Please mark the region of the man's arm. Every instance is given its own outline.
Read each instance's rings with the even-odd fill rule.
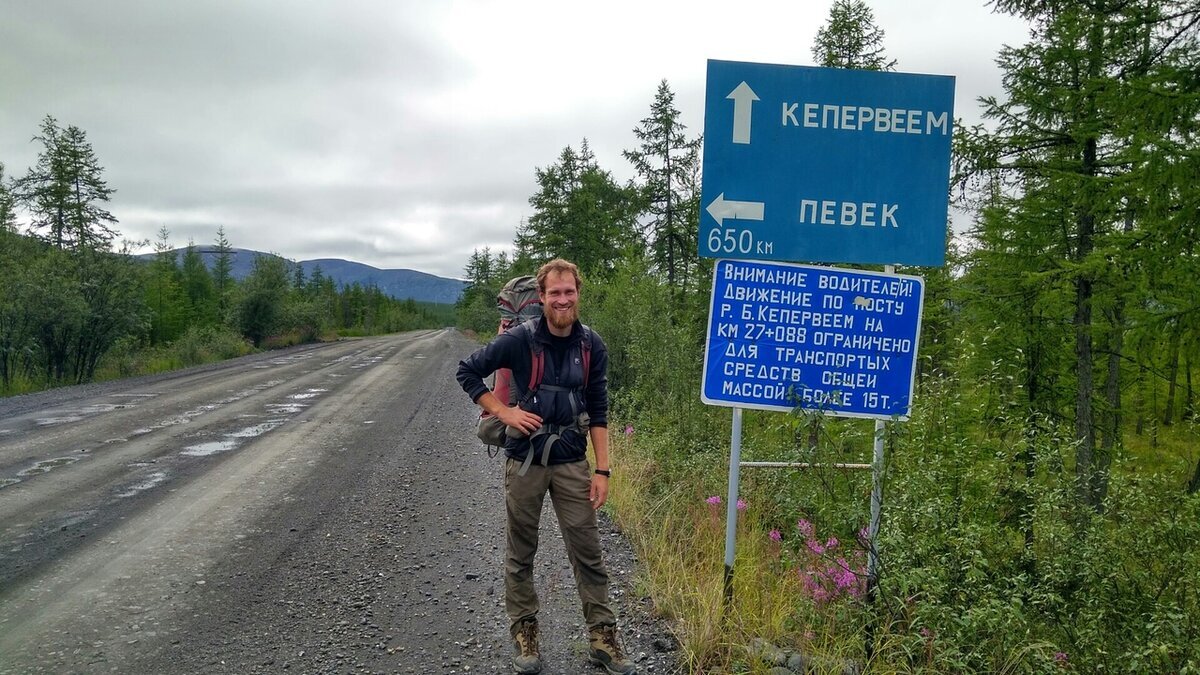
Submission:
[[[540,428],[542,421],[538,415],[515,406],[509,406],[501,402],[490,390],[480,396],[476,401],[485,411],[493,415],[508,426],[518,428],[526,434],[530,434]]]
[[[479,405],[487,412],[494,415],[507,425],[518,428],[527,434],[537,430],[541,425],[541,418],[537,415],[516,407],[510,407],[489,390],[484,382],[486,376],[501,368],[512,368],[517,356],[526,353],[524,342],[510,333],[506,333],[499,336],[490,343],[460,362],[456,378],[464,390]]]
[[[592,426],[589,432],[595,456],[595,469],[605,471],[610,470],[608,446],[608,428],[601,426]],[[590,498],[594,509],[600,509],[607,500],[609,486],[609,477],[598,474],[593,474],[590,491]]]

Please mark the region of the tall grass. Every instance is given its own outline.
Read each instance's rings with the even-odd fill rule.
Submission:
[[[1076,499],[1071,431],[1049,420],[1006,419],[982,428],[981,401],[950,378],[930,381],[909,422],[889,425],[883,524],[879,540],[882,562],[878,599],[872,604],[851,593],[819,598],[810,585],[814,575],[828,574],[838,555],[846,555],[851,569],[861,569],[857,532],[867,521],[870,474],[743,470],[733,602],[723,605],[724,505],[715,508],[708,499],[725,496],[729,411],[622,408],[633,434],[614,433],[613,457],[619,469],[610,505],[646,565],[645,580],[661,613],[676,621],[688,667],[692,673],[767,673],[772,666],[750,647],[760,638],[818,659],[817,671],[839,672],[849,659],[871,672],[939,673],[1200,672],[1200,496],[1185,494],[1180,472],[1158,470],[1183,461],[1143,460],[1136,442],[1116,457],[1102,513],[1079,507]],[[870,456],[870,428],[861,421],[817,421],[818,447],[808,445],[814,421],[806,417],[746,412],[743,439],[744,459],[863,461]],[[835,536],[840,554],[812,553],[810,540],[822,545]],[[701,442],[689,428],[718,429],[717,441]],[[795,524],[802,519],[811,524],[815,536],[807,536]]]

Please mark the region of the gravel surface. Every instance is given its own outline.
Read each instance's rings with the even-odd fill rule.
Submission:
[[[0,672],[241,673],[510,673],[507,622],[503,609],[503,501],[501,457],[490,458],[473,436],[474,408],[452,379],[457,362],[475,346],[456,332],[440,331],[364,340],[257,356],[166,376],[82,387],[0,401],[0,480],[21,480],[0,489]],[[600,673],[588,662],[585,631],[570,569],[548,499],[537,569],[544,673]],[[639,566],[628,544],[602,512],[602,534],[624,646],[644,673],[681,673],[676,640],[634,586]],[[21,474],[27,467],[74,453],[90,456],[40,475]],[[194,450],[211,446],[222,449],[208,457]]]

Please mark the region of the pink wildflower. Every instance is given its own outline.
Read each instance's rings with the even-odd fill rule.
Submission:
[[[782,538],[781,532],[777,529],[771,529],[768,535],[771,540],[775,542],[781,542]]]
[[[736,507],[738,511],[745,511],[748,505],[745,500],[739,498],[736,503]]]
[[[1068,662],[1068,655],[1064,652],[1055,652],[1054,659],[1059,665],[1065,666]]]
[[[713,495],[706,499],[707,503],[712,506],[717,506],[722,503],[721,496]]]
[[[624,429],[624,434],[627,438],[633,435],[634,431],[634,427],[628,423]]]
[[[811,537],[813,533],[813,524],[805,519],[800,519],[797,523],[798,530],[806,537]]]
[[[929,639],[933,637],[933,632],[927,627],[922,627],[919,631],[920,635],[924,638]]]
[[[830,537],[826,542],[825,547],[827,550],[837,548],[840,542],[836,537]]]
[[[807,547],[813,554],[818,555],[822,555],[825,551],[825,547],[818,541],[814,539],[810,539],[807,543]]]

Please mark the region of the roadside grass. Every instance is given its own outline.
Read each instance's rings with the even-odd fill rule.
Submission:
[[[981,429],[977,400],[951,387],[929,393],[908,423],[888,426],[884,517],[880,538],[884,566],[878,600],[871,606],[861,597],[865,549],[856,535],[869,519],[870,472],[742,469],[733,601],[726,608],[723,594],[727,437],[705,445],[688,430],[714,429],[713,418],[654,416],[635,433],[613,434],[614,485],[609,507],[635,548],[657,611],[675,625],[687,673],[769,673],[777,664],[760,642],[805,654],[812,672],[841,672],[851,662],[862,672],[943,673],[1200,672],[1200,580],[1193,573],[1200,560],[1200,496],[1183,493],[1196,461],[1198,428],[1189,421],[1158,429],[1155,439],[1128,433],[1114,460],[1105,511],[1098,513],[1078,507],[1071,428],[1050,423],[1036,435],[1027,434],[1020,420],[1007,420],[1005,428]],[[744,411],[743,460],[869,462],[873,427],[869,420],[813,420],[799,416]]]
[[[857,622],[856,612],[845,607],[847,598],[835,598],[823,612],[816,611],[812,599],[805,594],[802,572],[809,572],[822,558],[801,553],[802,538],[790,532],[786,540],[771,537],[772,523],[764,518],[765,510],[749,503],[739,511],[732,602],[725,603],[725,504],[700,491],[699,483],[678,483],[664,494],[656,494],[656,476],[662,468],[631,441],[616,436],[613,442],[620,469],[614,477],[610,509],[638,552],[657,612],[676,626],[687,672],[695,674],[738,673],[765,673],[773,666],[748,647],[758,640],[793,649],[816,650],[827,656],[860,655],[861,649],[841,629]]]

